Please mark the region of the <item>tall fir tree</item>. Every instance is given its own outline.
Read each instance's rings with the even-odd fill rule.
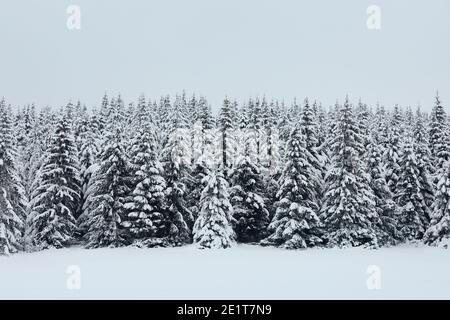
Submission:
[[[11,126],[11,116],[9,108],[7,108],[3,98],[0,102],[0,255],[14,253],[23,249],[24,226],[26,215],[26,201],[23,187],[21,183],[16,164],[17,157],[14,144],[13,134]]]
[[[221,168],[226,171],[232,167],[234,163],[235,157],[234,150],[235,138],[235,134],[233,118],[231,103],[228,98],[225,98],[220,113],[218,128],[218,140],[217,144],[218,154],[218,163]]]
[[[127,212],[125,205],[127,197],[130,192],[130,166],[124,150],[123,134],[120,128],[114,120],[118,119],[113,115],[113,122],[109,123],[106,129],[106,139],[104,143],[104,148],[100,154],[100,164],[98,170],[94,173],[92,185],[89,189],[84,212],[85,218],[83,219],[85,222],[83,227],[86,231],[85,237],[87,248],[110,247],[115,247],[122,246],[127,244],[127,236],[122,224]]]
[[[75,215],[80,198],[80,186],[79,167],[76,148],[67,118],[64,115],[58,122],[40,174],[40,184],[33,192],[31,219],[31,232],[33,243],[36,249],[61,248],[68,246],[73,242],[73,238],[76,227]]]
[[[393,245],[399,238],[397,230],[396,205],[393,199],[393,196],[385,180],[385,173],[382,160],[382,147],[374,141],[371,141],[367,147],[366,157],[367,159],[367,168],[369,176],[369,185],[374,194],[375,208],[380,219],[378,227],[380,231],[380,239],[379,241],[380,245]]]
[[[285,158],[286,163],[280,181],[280,188],[277,194],[278,202],[275,203],[275,214],[268,228],[270,235],[262,241],[262,245],[274,245],[289,249],[298,249],[316,246],[322,243],[321,225],[321,221],[318,214],[319,212],[317,193],[315,189],[315,183],[316,175],[314,166],[310,161],[313,157],[307,149],[307,144],[305,135],[297,125],[293,130],[289,139],[287,152]]]
[[[433,205],[433,211],[431,223],[424,236],[424,242],[429,245],[438,246],[448,249],[450,245],[450,162],[447,162],[445,173],[440,178],[437,185],[437,190],[436,199]]]
[[[447,161],[450,160],[449,135],[447,124],[447,116],[438,94],[437,93],[435,100],[435,104],[432,110],[429,125],[429,147],[431,154],[431,159],[434,165],[432,172],[434,175],[434,183],[436,184],[440,176],[444,173],[439,171],[443,170],[445,172],[446,168],[445,166]]]
[[[419,168],[416,157],[414,153],[414,142],[409,137],[403,147],[403,154],[400,163],[400,172],[394,197],[398,207],[397,220],[397,224],[401,241],[405,241],[418,240],[422,238],[428,224],[429,209],[425,202],[422,192],[423,186],[420,180],[420,175]]]
[[[148,125],[141,128],[138,134],[133,141],[130,152],[132,174],[131,185],[131,192],[127,199],[125,206],[127,213],[122,223],[127,231],[128,242],[148,247],[168,245],[168,208],[166,199],[167,185],[166,181],[163,176],[163,169],[161,163],[157,160],[156,147],[153,130]]]
[[[252,162],[248,156],[245,156],[232,171],[230,175],[230,179],[232,187],[230,192],[231,202],[234,212],[233,216],[235,220],[234,229],[237,236],[237,241],[242,243],[259,242],[266,234],[266,229],[269,222],[269,213],[266,207],[264,192],[264,183],[262,174],[259,166]]]
[[[389,124],[387,128],[388,131],[385,144],[386,145],[384,157],[385,164],[386,170],[386,180],[389,187],[392,193],[395,194],[396,192],[396,188],[399,177],[399,173],[400,169],[399,163],[401,155],[401,146],[402,124],[402,119],[401,112],[400,108],[396,105],[391,116]]]
[[[326,189],[321,213],[326,229],[326,239],[329,247],[353,247],[360,246],[379,247],[379,233],[376,228],[379,218],[375,208],[374,194],[368,183],[360,157],[362,147],[362,141],[352,108],[347,96],[344,105],[337,110],[337,121],[333,127],[333,137],[330,143],[332,154],[332,167],[326,178]]]
[[[232,227],[233,219],[233,209],[229,201],[228,184],[221,173],[212,172],[206,177],[204,182],[206,186],[203,191],[200,202],[201,209],[193,228],[193,239],[195,244],[200,248],[218,249],[231,247],[235,241],[235,234]]]
[[[427,206],[431,207],[434,201],[434,192],[432,183],[431,172],[432,167],[430,161],[431,157],[431,153],[428,147],[428,137],[425,124],[424,116],[419,107],[416,112],[415,120],[413,119],[412,127],[412,131],[414,140],[414,152],[417,162],[419,173],[418,177],[421,185],[422,186],[421,190],[422,196]],[[429,219],[431,217],[426,217]]]

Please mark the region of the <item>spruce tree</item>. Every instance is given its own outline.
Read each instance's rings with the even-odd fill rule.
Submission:
[[[399,174],[400,168],[399,163],[401,155],[400,153],[401,149],[402,121],[401,112],[398,106],[396,105],[387,128],[388,132],[384,157],[385,158],[386,176],[386,180],[389,187],[392,193],[395,194],[396,192],[396,186],[399,179]]]
[[[201,209],[193,228],[193,239],[195,244],[200,248],[218,249],[231,247],[235,241],[235,234],[232,227],[233,219],[233,209],[229,201],[228,184],[224,178],[222,173],[216,173],[213,171],[206,177],[204,182],[206,186],[203,191],[200,202]]]
[[[208,176],[213,165],[211,158],[201,156],[196,162],[193,167],[190,174],[190,179],[186,179],[186,185],[188,192],[188,196],[186,202],[188,208],[192,215],[192,218],[194,222],[197,220],[200,210],[201,210],[200,203],[202,191],[204,190],[206,181],[205,177]],[[187,222],[190,231],[193,227],[193,223]]]
[[[398,207],[397,220],[397,224],[400,237],[402,241],[418,240],[422,238],[428,224],[429,209],[425,202],[422,192],[423,185],[420,180],[420,175],[419,168],[414,151],[414,144],[411,138],[405,142],[403,149],[403,155],[400,162],[400,172],[394,197]]]
[[[319,209],[318,204],[317,193],[315,189],[315,183],[316,175],[314,166],[310,160],[314,157],[308,152],[305,134],[300,129],[297,125],[292,131],[285,158],[286,162],[280,181],[280,188],[277,194],[278,201],[274,205],[276,212],[268,228],[270,235],[262,241],[262,245],[274,245],[289,249],[298,249],[316,246],[322,243],[321,234],[321,222],[318,215]]]
[[[260,168],[249,159],[251,158],[247,156],[239,162],[235,169],[231,172],[230,179],[232,186],[230,193],[231,201],[234,211],[234,216],[235,221],[234,229],[237,236],[237,241],[242,243],[259,242],[265,235],[267,226],[269,222],[269,213],[266,207],[263,190],[264,184]]]
[[[157,158],[156,151],[156,147],[153,130],[148,125],[141,128],[138,134],[133,141],[132,146],[130,151],[131,155],[132,178],[130,182],[131,188],[131,192],[124,206],[127,212],[123,220],[122,225],[126,230],[126,235],[129,243],[145,246],[167,245],[168,225],[166,191],[167,193],[167,184],[163,176],[163,168]]]
[[[85,235],[86,243],[86,248],[111,247],[116,247],[128,244],[126,235],[124,229],[121,224],[127,212],[125,205],[127,197],[130,192],[130,173],[129,162],[125,155],[123,143],[123,134],[114,122],[108,125],[106,138],[104,147],[100,155],[100,164],[98,170],[94,173],[92,186],[88,192],[89,195],[85,207],[84,215],[86,216],[84,229],[88,230]]]
[[[432,183],[431,172],[431,162],[430,164],[431,155],[430,151],[428,147],[428,136],[426,130],[424,116],[419,107],[416,112],[416,117],[413,123],[412,127],[414,139],[414,153],[416,157],[419,174],[418,178],[421,186],[421,193],[426,205],[429,207],[431,207],[434,201],[434,192]],[[427,216],[427,220],[431,218]]]
[[[432,174],[434,174],[434,182],[436,185],[438,178],[446,171],[445,165],[448,160],[450,160],[449,137],[447,123],[447,117],[444,109],[442,105],[438,93],[435,100],[435,104],[432,110],[429,126],[429,147],[431,154],[431,160],[434,165],[432,169]],[[442,169],[444,172],[440,172]]]
[[[322,171],[324,168],[322,156],[318,154],[317,148],[318,142],[317,135],[317,123],[316,123],[312,107],[311,107],[307,98],[306,97],[305,102],[300,115],[300,126],[301,132],[305,139],[306,147],[309,155],[308,162],[312,165],[313,169],[312,174],[313,174],[312,178],[315,182],[314,186],[316,194],[316,199],[318,199],[322,192],[323,183],[322,176]]]
[[[172,123],[173,127],[172,131],[169,136],[168,142],[163,151],[163,166],[168,188],[167,187],[166,195],[168,202],[168,218],[171,224],[170,229],[171,237],[175,245],[181,245],[190,241],[190,231],[187,224],[192,225],[194,221],[192,214],[189,210],[186,198],[187,196],[187,180],[190,179],[190,160],[191,162],[190,149],[189,132],[187,129],[188,124],[185,118],[173,114],[170,116],[178,119]],[[174,104],[174,112],[177,113],[176,109],[181,107],[178,102]]]
[[[0,102],[0,255],[14,253],[24,248],[22,238],[24,234],[24,229],[26,202],[24,192],[15,163],[16,159],[16,155],[12,133],[10,112],[7,108],[3,98]]]
[[[375,208],[380,219],[378,227],[380,231],[380,245],[390,245],[395,244],[395,241],[399,239],[398,232],[397,233],[396,205],[393,200],[393,196],[385,180],[385,173],[382,160],[382,150],[380,145],[373,141],[367,146],[366,158],[367,156],[367,168],[369,176],[369,185],[374,194]]]
[[[433,211],[431,223],[424,236],[424,242],[429,245],[438,246],[449,249],[450,243],[450,163],[447,161],[445,173],[440,178],[437,185],[437,190],[436,199],[433,205]]]
[[[223,170],[227,170],[233,166],[235,158],[234,149],[235,139],[235,135],[233,117],[231,108],[231,104],[227,97],[225,98],[220,113],[218,133],[218,164]]]
[[[68,246],[73,242],[73,236],[76,229],[75,215],[80,199],[80,188],[79,167],[76,148],[71,130],[66,118],[62,117],[57,124],[47,155],[40,174],[40,181],[39,185],[33,192],[31,219],[31,232],[33,244],[36,249],[61,248]]]
[[[337,110],[337,120],[333,127],[333,137],[330,143],[332,154],[332,167],[326,178],[326,191],[324,195],[324,202],[321,211],[326,230],[326,238],[329,247],[351,247],[362,246],[379,247],[379,234],[376,229],[379,218],[375,209],[374,194],[368,183],[368,179],[365,174],[363,165],[359,157],[362,149],[362,141],[357,123],[353,114],[353,109],[347,97],[344,106]]]

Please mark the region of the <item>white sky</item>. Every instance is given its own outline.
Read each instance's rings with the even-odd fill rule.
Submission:
[[[15,106],[35,101],[39,105],[59,106],[79,98],[89,106],[98,105],[104,92],[111,94],[121,93],[126,100],[136,100],[141,91],[152,98],[184,90],[205,95],[216,109],[225,95],[242,100],[255,95],[291,100],[296,95],[301,102],[305,96],[322,101],[326,107],[347,94],[356,102],[360,96],[372,106],[378,99],[389,108],[394,104],[415,106],[420,102],[426,111],[433,105],[435,91],[439,90],[445,107],[450,103],[450,0],[348,0],[344,1],[328,0],[303,1],[295,0],[87,0],[29,0],[11,1],[1,0],[0,5],[0,95]],[[371,3],[381,7],[381,30],[373,31],[366,28],[366,9]],[[81,30],[68,30],[66,9],[71,3],[81,7]]]

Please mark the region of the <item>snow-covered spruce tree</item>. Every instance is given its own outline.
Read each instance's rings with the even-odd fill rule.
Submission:
[[[446,114],[444,109],[442,105],[438,94],[437,93],[434,107],[431,114],[431,118],[429,124],[429,147],[431,154],[431,158],[433,165],[434,183],[436,183],[439,178],[446,171],[445,164],[450,158],[449,136],[447,124],[448,124]],[[442,168],[444,172],[439,172]]]
[[[98,117],[99,123],[99,132],[103,134],[105,129],[107,126],[109,119],[109,115],[111,111],[110,106],[110,104],[108,98],[107,93],[105,93],[102,99],[101,105],[99,111]]]
[[[295,126],[296,123],[298,123],[300,116],[301,112],[301,108],[300,107],[297,103],[297,99],[295,97],[294,100],[290,107],[287,111],[288,118],[291,125],[291,126]]]
[[[80,132],[81,147],[80,147],[79,153],[81,188],[81,197],[78,209],[77,223],[78,228],[76,236],[81,239],[86,232],[87,225],[86,222],[89,217],[87,209],[89,194],[92,190],[92,186],[94,182],[94,174],[99,167],[98,160],[100,153],[101,134],[100,133],[100,122],[95,113],[92,117],[83,119],[83,127]]]
[[[257,97],[254,104],[249,103],[250,107],[249,112],[249,121],[246,129],[250,132],[253,140],[253,145],[252,149],[254,154],[252,155],[254,158],[256,163],[259,164],[262,151],[261,148],[262,148],[263,126],[263,122],[262,105]]]
[[[16,157],[13,140],[11,125],[10,113],[6,106],[4,99],[0,100],[0,255],[5,254],[15,253],[23,248],[22,238],[24,234],[24,227],[26,203],[25,199],[24,190],[21,184],[15,162]]]
[[[231,201],[234,211],[233,216],[235,220],[234,229],[237,236],[237,241],[242,243],[259,242],[266,234],[266,229],[269,222],[269,213],[266,207],[264,193],[264,185],[263,178],[259,166],[252,162],[247,154],[230,173],[230,180],[232,187],[230,193]]]
[[[229,201],[228,184],[221,173],[212,172],[206,177],[204,182],[206,186],[202,193],[200,204],[201,209],[193,228],[193,238],[194,242],[199,248],[218,249],[231,247],[234,244],[236,236],[232,227],[233,219],[233,209]]]
[[[387,130],[388,130],[387,137],[384,159],[386,171],[386,180],[389,187],[392,193],[395,194],[396,192],[396,187],[399,177],[400,165],[399,167],[400,155],[401,140],[402,130],[402,121],[401,112],[397,104],[394,108]]]
[[[236,155],[234,154],[235,134],[232,110],[230,101],[226,97],[220,112],[217,135],[218,139],[217,143],[218,157],[217,161],[219,167],[226,171],[233,166],[235,159]]]
[[[210,171],[213,166],[213,158],[206,156],[200,156],[196,161],[196,163],[194,164],[190,173],[190,179],[186,179],[186,186],[188,191],[186,201],[187,206],[192,216],[194,223],[197,219],[200,211],[200,203],[202,191],[204,190],[206,181],[204,178],[209,175]],[[188,225],[189,229],[192,230],[193,225]]]
[[[445,173],[440,178],[437,185],[437,191],[435,203],[433,205],[433,210],[431,223],[424,236],[424,242],[429,245],[438,246],[448,249],[450,246],[450,162],[447,162]]]
[[[32,242],[36,249],[58,248],[62,248],[71,244],[73,240],[73,236],[76,229],[75,213],[80,200],[80,188],[79,167],[76,148],[71,130],[66,118],[63,116],[58,122],[40,174],[40,183],[34,191],[31,203],[32,209],[30,223]]]
[[[422,187],[421,192],[426,205],[430,208],[434,202],[434,192],[430,173],[431,169],[431,165],[430,161],[431,155],[430,151],[428,147],[428,137],[424,121],[424,117],[419,107],[416,112],[416,117],[413,123],[412,127],[414,139],[414,152],[416,157],[419,174],[419,180]],[[431,217],[426,217],[429,219]]]
[[[6,189],[0,186],[0,255],[8,255],[22,250],[23,246],[21,239],[23,235],[23,222],[20,218],[16,213],[8,198],[9,198]]]
[[[363,153],[359,156],[363,158],[364,158],[365,151],[370,142],[370,128],[369,124],[371,115],[369,109],[367,105],[362,103],[361,99],[358,104],[357,113],[357,120],[359,128],[359,130],[362,140],[363,150],[362,148]]]
[[[322,192],[323,185],[322,172],[324,168],[323,159],[323,155],[319,155],[317,148],[318,142],[317,135],[317,126],[312,108],[309,103],[308,99],[306,97],[304,105],[301,111],[300,118],[300,128],[301,132],[304,137],[306,145],[306,149],[310,156],[308,160],[311,165],[312,165],[313,169],[311,178],[313,179],[316,196],[316,199],[319,199]]]
[[[277,125],[279,133],[280,143],[280,159],[282,159],[283,161],[286,152],[287,146],[287,140],[288,142],[290,136],[291,128],[286,108],[286,107],[283,101],[280,107],[280,113]]]
[[[428,225],[429,209],[425,202],[421,191],[423,187],[420,180],[420,174],[414,150],[414,144],[412,139],[408,138],[403,147],[403,154],[400,163],[400,168],[399,179],[397,183],[396,190],[394,197],[398,207],[397,218],[397,223],[399,234],[401,241],[405,241],[418,240],[422,238]]]
[[[285,158],[286,163],[280,181],[280,188],[277,194],[278,202],[275,203],[276,212],[268,228],[269,236],[261,242],[264,245],[274,245],[289,249],[298,249],[316,246],[322,243],[321,234],[321,222],[318,214],[319,208],[317,202],[317,194],[315,188],[316,173],[313,165],[310,161],[313,157],[307,149],[307,145],[305,136],[297,125],[293,130],[289,140]]]
[[[24,188],[19,174],[19,170],[17,162],[17,152],[15,144],[15,140],[13,134],[13,130],[11,126],[12,122],[11,117],[12,119],[11,107],[6,107],[5,101],[1,99],[0,104],[0,187],[4,188],[8,196],[8,200],[16,213],[21,220],[25,222],[26,216],[27,200]]]
[[[322,108],[322,104],[318,104],[320,105],[316,106],[315,117],[317,125],[317,144],[318,152],[324,156],[327,154],[323,151],[323,150],[326,139],[326,134],[328,129],[327,127],[327,123],[326,114],[323,107]]]
[[[35,176],[35,169],[39,166],[35,165],[39,157],[37,156],[38,152],[36,144],[36,131],[34,130],[36,127],[36,119],[34,105],[28,106],[21,111],[19,111],[18,117],[16,120],[14,131],[14,135],[16,139],[16,143],[18,167],[18,172],[28,198],[30,197],[32,184]]]
[[[168,219],[171,223],[170,230],[170,236],[175,245],[180,245],[190,241],[190,229],[187,225],[192,226],[194,222],[192,214],[189,210],[186,199],[187,195],[187,180],[190,179],[190,163],[191,159],[190,150],[190,138],[184,102],[178,96],[169,116],[171,129],[168,141],[163,151],[163,166],[168,188],[167,187],[166,195],[168,202]]]
[[[191,153],[192,151],[191,157],[194,165],[201,158],[206,158],[210,161],[214,160],[213,159],[214,149],[214,133],[213,135],[214,123],[211,108],[204,97],[200,97],[197,108],[197,119],[191,128],[192,148]]]
[[[152,128],[148,124],[141,128],[132,142],[130,161],[132,170],[131,189],[131,193],[128,197],[125,206],[127,212],[122,223],[123,227],[127,230],[126,235],[129,243],[134,243],[135,245],[151,247],[158,246],[165,246],[169,244],[168,233],[168,208],[166,199],[167,185],[163,175],[163,168],[157,158],[156,151],[156,145]]]
[[[157,138],[160,142],[161,148],[165,147],[168,141],[170,133],[172,129],[172,124],[170,119],[172,111],[172,106],[169,95],[165,96],[166,97],[161,97],[159,105],[158,105],[156,117],[157,117],[157,125],[159,130],[156,132]]]
[[[386,182],[384,169],[382,161],[382,147],[373,140],[367,147],[366,155],[367,161],[367,168],[369,176],[369,185],[373,192],[375,197],[375,208],[380,219],[380,225],[378,226],[381,232],[379,241],[380,245],[391,245],[395,244],[395,241],[399,239],[397,232],[397,225],[396,227],[397,220],[395,215],[396,211],[396,206],[389,188]]]
[[[364,168],[360,159],[362,144],[358,126],[353,115],[353,109],[347,97],[344,105],[337,110],[336,122],[333,126],[332,139],[330,143],[332,154],[332,166],[326,178],[326,189],[321,213],[326,229],[326,238],[329,247],[351,247],[362,246],[379,247],[379,233],[376,229],[379,218],[375,208],[374,194],[368,183],[368,179],[364,172]]]
[[[88,196],[84,209],[83,215],[86,216],[85,224],[81,227],[87,231],[85,235],[86,243],[86,248],[111,247],[116,247],[128,244],[128,238],[121,224],[127,212],[125,207],[126,199],[130,192],[130,168],[129,163],[124,151],[124,147],[123,134],[115,121],[117,119],[114,115],[105,130],[106,136],[103,149],[99,156],[100,162],[99,167],[94,174],[92,178],[92,186],[87,190]]]

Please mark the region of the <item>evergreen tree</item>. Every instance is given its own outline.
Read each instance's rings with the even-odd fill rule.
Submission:
[[[233,209],[229,201],[228,184],[224,178],[222,173],[216,173],[212,171],[205,179],[206,186],[202,193],[200,204],[201,210],[193,228],[193,239],[195,244],[201,248],[214,248],[212,249],[229,248],[234,244],[235,238],[235,234],[232,227],[233,219]]]
[[[447,119],[445,111],[442,105],[438,93],[436,96],[435,105],[433,108],[429,125],[429,147],[431,154],[431,159],[434,165],[434,169],[432,173],[435,174],[434,182],[437,183],[437,179],[444,173],[439,170],[446,170],[445,166],[446,162],[450,159],[449,138],[447,124]]]
[[[426,205],[429,207],[431,207],[434,201],[434,192],[431,179],[430,178],[431,165],[430,162],[431,155],[430,151],[428,147],[428,138],[424,121],[423,115],[418,107],[416,114],[416,117],[412,127],[414,139],[414,152],[417,162],[419,174],[418,178],[421,186],[421,193]],[[431,218],[427,216],[428,221]]]
[[[449,248],[450,242],[450,163],[446,163],[446,171],[438,181],[436,199],[434,204],[432,218],[430,226],[424,236],[424,243],[435,246],[440,246],[445,248]]]
[[[369,185],[373,192],[374,193],[375,209],[380,219],[380,223],[378,227],[380,230],[380,245],[394,244],[399,238],[397,231],[396,221],[396,206],[389,188],[386,182],[384,169],[382,161],[382,155],[381,146],[375,142],[371,142],[367,147],[367,168],[369,176]]]
[[[18,173],[15,162],[16,156],[12,133],[10,113],[6,106],[3,98],[0,102],[0,255],[14,253],[22,249],[23,245],[22,240],[24,229],[25,213],[26,205],[24,191]]]
[[[15,253],[22,249],[21,239],[23,232],[23,222],[20,218],[16,213],[13,207],[8,199],[9,197],[5,189],[6,188],[1,188],[0,191],[0,255],[8,255],[12,253]]]
[[[264,186],[263,179],[260,168],[250,160],[250,157],[246,156],[236,167],[231,173],[230,177],[232,186],[230,194],[231,198],[231,203],[234,210],[234,218],[236,222],[234,228],[237,237],[237,241],[244,243],[260,241],[265,235],[267,226],[269,222],[269,213],[266,208],[263,190]]]
[[[130,173],[129,163],[124,152],[122,133],[115,122],[108,124],[105,146],[100,155],[100,164],[98,170],[94,173],[92,186],[88,192],[88,196],[84,214],[86,216],[84,228],[88,231],[85,235],[87,248],[110,247],[117,247],[127,244],[127,237],[121,224],[127,212],[125,205],[127,197],[130,192]]]
[[[171,134],[168,142],[163,151],[163,163],[165,175],[168,187],[166,192],[166,196],[168,200],[168,208],[169,220],[171,224],[170,231],[174,244],[179,245],[186,243],[190,241],[190,234],[188,224],[192,226],[194,222],[192,214],[189,210],[186,198],[187,194],[187,182],[190,178],[190,162],[189,133],[186,128],[187,124],[180,124],[181,128],[174,129]]]
[[[317,147],[318,142],[317,135],[317,123],[316,125],[314,114],[312,109],[307,98],[306,97],[305,103],[300,115],[300,128],[301,132],[305,139],[306,146],[306,150],[308,151],[309,156],[308,162],[312,165],[313,169],[311,178],[315,181],[314,189],[316,194],[315,198],[318,199],[322,192],[323,183],[322,176],[322,171],[324,167],[322,163],[322,156],[318,154]]]
[[[192,220],[195,222],[197,219],[201,208],[200,205],[201,196],[202,192],[205,187],[206,179],[205,179],[210,173],[210,171],[213,166],[211,158],[200,156],[202,157],[198,158],[192,169],[190,176],[191,178],[186,180],[186,185],[188,192],[188,196],[186,202],[188,208],[192,215]],[[189,221],[187,223],[190,230],[194,227]]]
[[[66,247],[73,242],[73,236],[76,229],[75,213],[80,199],[80,187],[79,168],[75,143],[66,118],[62,117],[57,124],[47,155],[40,174],[40,183],[33,193],[31,219],[31,232],[33,244],[37,249],[58,248]]]
[[[233,117],[231,108],[231,104],[227,97],[225,99],[220,113],[218,139],[218,157],[219,157],[218,161],[219,165],[222,169],[226,170],[232,167],[235,159],[234,148],[235,139],[235,135],[233,121]]]
[[[401,170],[399,176],[394,197],[398,207],[398,211],[397,215],[398,219],[397,225],[399,230],[399,234],[402,241],[413,240],[422,238],[428,224],[429,209],[424,200],[422,192],[423,185],[420,180],[420,174],[417,161],[414,152],[413,142],[409,139],[404,145],[403,155],[400,162],[400,166]]]
[[[278,131],[277,126],[275,105],[272,101],[270,105],[266,103],[264,104],[263,113],[263,136],[264,138],[262,142],[261,153],[261,162],[263,166],[269,174],[275,174],[279,171],[280,163],[280,153],[279,146],[280,140]]]
[[[308,152],[305,136],[301,131],[297,125],[291,134],[285,159],[286,163],[280,181],[280,188],[277,194],[278,202],[275,203],[275,214],[268,228],[270,235],[262,241],[262,245],[274,245],[283,247],[289,249],[298,249],[316,246],[322,243],[321,234],[321,222],[318,214],[319,208],[317,202],[317,194],[314,187],[315,171],[313,164],[309,161],[314,157]]]
[[[388,129],[386,145],[384,159],[385,157],[386,175],[386,180],[389,187],[392,193],[395,194],[396,192],[396,187],[399,177],[400,165],[399,167],[400,155],[401,138],[402,130],[401,131],[402,120],[401,113],[399,107],[396,105],[389,124]]]
[[[326,238],[330,247],[336,246],[340,247],[363,246],[379,247],[379,234],[376,229],[379,218],[375,209],[374,193],[368,184],[368,180],[364,173],[362,163],[359,157],[362,147],[362,140],[359,133],[359,129],[354,117],[352,108],[347,97],[344,106],[338,109],[337,121],[333,127],[333,139],[330,143],[333,157],[331,169],[326,177],[326,191],[324,195],[324,202],[322,208],[322,215],[327,231]]]
[[[167,202],[165,198],[167,190],[167,184],[163,176],[163,169],[157,158],[154,138],[152,130],[147,125],[142,128],[132,143],[131,152],[131,166],[132,170],[131,189],[131,193],[125,205],[127,212],[122,224],[127,231],[126,235],[129,239],[129,243],[135,242],[135,244],[146,246],[167,245],[168,224],[167,209]]]

